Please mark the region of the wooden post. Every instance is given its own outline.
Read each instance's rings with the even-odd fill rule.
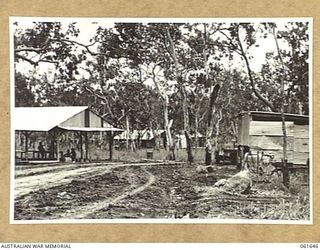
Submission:
[[[85,133],[85,161],[86,161],[90,160],[88,158],[89,156],[88,152],[89,148],[88,141],[88,133],[87,131],[83,132]],[[91,110],[87,109],[85,111],[85,118],[84,116],[85,122],[85,127],[90,127],[90,111]]]
[[[59,146],[59,135],[61,134],[58,133],[56,138],[57,150],[57,161],[59,162],[60,161]]]
[[[28,141],[29,137],[29,133],[26,131],[23,132],[25,136],[25,157],[27,161],[28,159],[28,143],[29,139]]]
[[[113,155],[113,133],[111,130],[109,133],[108,131],[109,143],[109,159],[111,162]]]
[[[27,161],[28,159],[28,150],[29,136],[34,132],[23,131],[22,133],[24,134],[25,138],[25,157]]]
[[[55,144],[57,140],[57,138],[56,140],[57,135],[55,131],[54,131],[50,133],[51,139],[50,145],[49,149],[50,149],[49,153],[49,157],[47,157],[51,160],[54,160],[55,159],[54,155],[55,151]],[[47,158],[46,155],[45,158]],[[58,160],[58,155],[57,158]]]
[[[88,144],[88,134],[89,133],[85,132],[85,161],[88,161],[88,147],[89,149]]]
[[[58,163],[60,161],[59,146],[59,142],[60,132],[56,130],[54,130],[50,132],[49,133],[52,139],[51,142],[50,150],[49,155],[49,159],[53,159],[51,160],[57,159]],[[55,152],[56,153],[56,157],[55,158],[55,154],[54,156]],[[56,145],[56,151],[55,148],[55,143]]]
[[[80,147],[80,158],[82,162],[83,159],[83,145],[82,136],[82,132],[79,132],[80,141],[79,139]]]

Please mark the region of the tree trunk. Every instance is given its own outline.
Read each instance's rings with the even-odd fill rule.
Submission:
[[[199,146],[199,135],[198,137],[199,129],[199,125],[202,120],[203,120],[206,113],[205,111],[202,115],[203,116],[200,116],[201,106],[203,101],[205,97],[204,94],[200,99],[196,94],[195,99],[195,103],[194,108],[195,106],[197,107],[192,109],[195,111],[194,116],[194,125],[195,123],[194,130],[195,135],[194,144],[195,148],[198,148]]]
[[[129,119],[127,115],[126,116],[126,149],[129,150],[129,146],[130,132]]]
[[[205,154],[205,165],[211,165],[212,163],[212,144],[211,139],[207,139],[206,141]]]
[[[282,71],[281,82],[281,93],[282,97],[281,110],[282,130],[283,134],[283,161],[282,159],[283,167],[283,183],[288,189],[290,185],[289,169],[288,168],[287,160],[288,162],[287,151],[287,137],[285,119],[285,113],[284,115],[285,109],[285,100],[286,100],[284,87],[285,77],[285,68],[281,53],[279,46],[275,29],[275,27],[273,27],[273,33],[277,49],[278,54],[281,64]]]
[[[206,136],[206,142],[205,157],[205,161],[206,165],[211,165],[212,163],[212,158],[213,148],[214,148],[212,135],[213,133],[213,115],[215,112],[214,105],[216,100],[218,96],[219,88],[220,90],[220,85],[218,84],[216,84],[213,89],[210,96],[210,99],[208,111],[207,129]]]
[[[250,65],[249,60],[243,47],[240,39],[239,30],[239,26],[237,32],[237,38],[236,36],[240,49],[242,58],[244,59],[247,70],[248,75],[250,84],[253,92],[256,97],[261,101],[269,108],[270,108],[272,112],[276,112],[276,110],[272,103],[268,100],[262,96],[256,88],[254,80],[252,75],[252,71]]]
[[[190,132],[190,128],[189,113],[187,105],[187,96],[183,87],[182,86],[182,91],[181,89],[183,100],[183,109],[184,127],[184,132],[186,137],[187,147],[187,155],[188,155],[187,159],[189,163],[193,163],[194,159],[193,157],[192,146],[192,140]]]
[[[159,150],[158,151],[160,150],[159,143],[160,139],[159,141],[159,136],[157,132],[155,131],[158,131],[158,128],[155,130],[152,124],[152,122],[150,122],[150,128],[152,132],[154,141],[154,146],[155,150]]]
[[[219,112],[218,119],[215,126],[216,127],[215,142],[214,144],[217,146],[218,145],[218,141],[220,134],[220,123],[222,120],[222,112],[220,109]]]
[[[288,162],[287,151],[287,137],[285,120],[284,109],[284,102],[282,104],[281,113],[282,123],[283,141],[283,184],[287,187],[289,188],[290,182],[289,172],[288,167],[287,160]],[[282,79],[282,94],[284,94],[284,84]],[[284,97],[283,100],[284,101]]]
[[[184,132],[186,137],[187,145],[187,149],[188,161],[189,163],[193,163],[192,141],[190,131],[189,120],[188,103],[186,90],[182,80],[182,78],[179,71],[179,66],[178,59],[176,53],[174,41],[172,39],[169,31],[167,28],[167,37],[169,45],[168,50],[172,59],[173,59],[174,63],[174,72],[176,83],[177,81],[179,91],[182,98],[183,119],[184,121]]]
[[[281,79],[281,92],[282,96],[281,113],[282,126],[283,138],[283,158],[282,162],[283,166],[283,183],[288,189],[290,185],[290,179],[288,166],[287,145],[287,136],[285,119],[284,108],[285,104],[284,85],[284,76],[282,76]],[[279,51],[278,51],[279,53],[281,52]]]
[[[194,159],[192,149],[192,142],[190,134],[187,130],[185,130],[185,134],[187,143],[187,160],[189,163],[193,163],[194,161]]]
[[[174,151],[175,149],[174,144],[172,138],[171,131],[172,121],[173,120],[169,121],[168,111],[169,107],[169,99],[167,93],[163,90],[161,88],[157,79],[157,77],[155,73],[156,66],[155,66],[152,71],[153,77],[153,81],[157,90],[157,91],[161,98],[163,109],[164,127],[166,135],[166,144],[164,145],[167,150],[169,150],[169,157],[172,161],[173,160],[175,159],[175,155]]]
[[[130,132],[130,145],[131,151],[136,151],[136,145],[133,130],[131,134]]]
[[[195,136],[194,134],[195,138],[194,143],[195,148],[198,148],[199,144],[198,132],[199,128],[199,114],[198,109],[195,115],[195,132],[194,130]]]
[[[209,74],[208,55],[207,57],[208,51],[207,42],[208,38],[207,29],[207,24],[204,24],[204,29],[203,38],[204,44],[203,55],[204,67],[206,74],[206,80],[209,85],[212,89],[211,92],[209,100],[208,115],[207,121],[206,136],[206,141],[205,146],[206,144],[205,153],[205,164],[207,165],[211,165],[212,163],[212,154],[214,150],[213,140],[212,136],[213,132],[213,128],[214,106],[219,92],[220,86],[221,85],[217,84],[212,88],[212,81],[212,80]]]
[[[171,160],[175,160],[175,149],[171,133],[172,120],[170,121],[169,122],[168,111],[169,100],[167,95],[165,94],[162,99],[163,99],[164,117],[165,126],[166,140],[166,147],[168,151],[169,149],[169,159]]]

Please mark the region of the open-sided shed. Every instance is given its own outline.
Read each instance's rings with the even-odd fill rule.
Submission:
[[[88,133],[93,132],[106,132],[110,142],[113,137],[113,133],[122,132],[123,130],[112,126],[105,119],[91,111],[87,106],[64,106],[62,107],[21,107],[13,108],[12,119],[12,127],[15,132],[21,132],[25,137],[24,150],[20,152],[20,158],[23,158],[27,160],[30,158],[35,158],[36,151],[33,152],[29,150],[28,145],[29,136],[35,132],[44,132],[49,134],[56,145],[56,149],[53,155],[55,159],[59,161],[60,154],[59,153],[59,138],[62,133],[66,131],[72,131],[79,136],[81,145],[82,145],[84,140],[85,150],[85,155],[83,154],[81,146],[80,159],[88,159]],[[110,157],[112,153],[112,144],[110,147]]]
[[[161,143],[162,145],[166,142],[164,142],[165,138],[165,130],[153,130],[149,128],[141,130],[139,130],[125,131],[120,134],[119,134],[114,137],[115,141],[117,141],[118,145],[124,146],[122,145],[128,141],[133,141],[143,148],[150,148],[155,146],[155,137],[157,136],[163,139]]]
[[[238,139],[238,144],[242,146],[248,146],[253,151],[261,151],[273,154],[275,158],[275,161],[281,161],[283,149],[283,137],[281,113],[254,111],[244,112],[240,114],[240,119]],[[295,164],[306,164],[309,157],[309,117],[304,115],[290,114],[285,114],[287,140],[288,158],[288,162]]]

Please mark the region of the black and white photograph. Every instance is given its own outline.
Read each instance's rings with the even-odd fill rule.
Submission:
[[[312,18],[88,18],[10,17],[11,120],[11,188],[10,223],[233,223],[276,224],[312,224]]]

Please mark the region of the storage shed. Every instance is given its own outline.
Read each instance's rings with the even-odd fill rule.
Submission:
[[[81,148],[80,151],[80,159],[88,159],[88,133],[97,132],[106,132],[110,142],[115,134],[124,130],[112,126],[105,119],[91,111],[87,106],[64,106],[62,107],[21,107],[13,108],[12,117],[12,127],[15,133],[20,133],[24,135],[24,150],[17,150],[17,144],[15,150],[16,158],[28,161],[37,160],[41,159],[46,161],[51,160],[60,161],[59,138],[62,133],[69,131],[75,132],[80,139]],[[47,133],[52,139],[52,144],[55,149],[50,151],[46,151],[41,154],[40,158],[38,150],[30,150],[29,145],[29,138],[31,134],[37,132]],[[110,157],[112,157],[112,146],[110,143]],[[82,149],[82,144],[85,145],[84,153]]]
[[[143,148],[151,148],[155,146],[155,137],[154,133],[161,138],[161,142],[160,140],[161,145],[164,145],[165,141],[165,130],[152,130],[149,128],[141,130],[133,130],[128,133],[128,131],[125,131],[120,134],[116,135],[114,138],[119,147],[120,148],[124,148],[126,141],[134,141],[138,145]]]
[[[238,145],[250,147],[250,151],[262,151],[266,153],[270,153],[274,155],[274,160],[281,162],[283,151],[283,137],[281,113],[254,111],[249,112],[244,112],[240,114],[240,118],[238,140]],[[288,163],[299,164],[306,164],[309,157],[309,117],[304,115],[290,114],[285,113],[287,139],[288,159]]]

